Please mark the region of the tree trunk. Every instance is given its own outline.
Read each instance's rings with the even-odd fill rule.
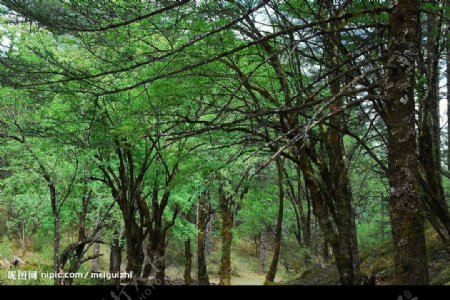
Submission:
[[[83,196],[82,203],[82,210],[79,217],[78,233],[78,237],[77,242],[68,245],[62,252],[60,256],[59,267],[63,272],[67,264],[69,265],[67,273],[72,274],[77,273],[83,262],[83,257],[85,253],[86,241],[86,220],[88,212],[88,205],[91,198],[92,193],[86,190]],[[60,280],[60,284],[63,284],[67,286],[72,285],[74,278],[65,278]],[[92,237],[94,240],[99,233],[99,223],[92,233],[93,235]]]
[[[116,235],[113,239],[111,244],[110,261],[110,266],[109,271],[112,275],[113,274],[120,272],[120,268],[122,257],[122,248],[121,248],[119,239]],[[112,282],[115,286],[120,284],[120,278],[114,278]]]
[[[187,241],[186,239],[184,244],[185,250],[185,261],[184,276],[184,280],[186,285],[191,285],[193,281],[192,276],[191,278],[192,260],[192,255],[193,257],[191,250],[191,241],[188,237]]]
[[[447,29],[446,44],[446,70],[447,84],[446,82],[447,88],[447,171],[450,172],[450,121],[449,123],[450,117],[450,30]]]
[[[219,184],[218,191],[220,207],[220,213],[222,220],[222,245],[221,254],[220,277],[220,285],[231,285],[231,249],[233,237],[232,231],[234,224],[236,214],[240,206],[236,199],[238,196],[240,202],[248,191],[248,182],[244,184],[239,196],[237,195],[239,188],[236,189],[234,193],[230,194],[225,191],[222,183]],[[239,185],[248,180],[248,172],[244,172],[241,183]]]
[[[155,268],[155,283],[158,285],[165,285],[165,272],[166,266],[165,262],[166,240],[168,234],[168,230],[175,224],[176,218],[179,211],[179,207],[175,206],[172,217],[171,222],[164,222],[164,212],[169,202],[171,192],[168,187],[170,183],[176,175],[178,168],[176,164],[168,175],[168,180],[164,186],[164,192],[161,198],[158,196],[158,192],[161,187],[157,179],[159,175],[158,170],[156,173],[156,178],[154,182],[152,196],[152,217],[151,219],[147,208],[143,209],[145,213],[147,221],[147,226],[149,226],[148,243],[146,250],[146,254],[149,261],[144,267],[143,273],[143,277],[148,278]]]
[[[60,272],[60,262],[59,264],[60,258],[60,238],[61,240],[60,231],[60,218],[59,214],[55,214],[54,217],[54,243],[53,247],[54,257],[53,256],[54,271],[57,274],[61,273]],[[60,285],[61,281],[59,278],[55,278],[54,281],[54,285]]]
[[[415,124],[415,112],[414,89],[415,63],[417,55],[417,35],[419,8],[419,0],[399,0],[390,15],[389,30],[388,57],[389,70],[386,86],[386,112],[387,116],[386,123],[388,134],[387,142],[389,167],[388,174],[390,189],[390,214],[394,248],[395,279],[397,284],[428,284],[428,273],[422,207],[420,203],[418,164]]]
[[[340,259],[346,266],[347,271],[341,272],[345,278],[345,283],[353,285],[360,284],[361,279],[360,264],[355,222],[352,201],[352,195],[349,176],[345,159],[345,151],[343,137],[344,125],[342,113],[330,117],[331,126],[325,130],[323,127],[320,128],[321,136],[327,152],[329,166],[322,169],[327,171],[323,179],[331,192],[334,202],[336,213],[335,222],[337,227],[338,237],[338,243]],[[341,39],[340,34],[332,32],[324,36],[324,46],[326,53],[326,57],[329,67],[332,71],[329,76],[330,88],[332,95],[339,95],[341,91],[339,76],[339,54],[338,47],[341,43]],[[343,105],[343,101],[342,97],[338,97],[330,106],[332,111],[339,109]],[[335,14],[334,10],[333,1],[328,0],[327,4],[330,10]],[[338,26],[332,23],[327,26]]]
[[[198,204],[197,221],[198,232],[197,239],[197,265],[198,285],[210,285],[209,280],[207,272],[207,267],[205,255],[205,230],[207,217],[206,214],[206,205],[205,201],[206,196],[206,192],[203,192],[200,196]]]
[[[302,199],[305,198],[306,201],[310,201],[305,197],[303,197],[301,174],[300,170],[297,166],[297,177],[298,175],[297,184],[297,191],[298,205],[302,227],[303,237],[304,246],[309,249],[311,245],[311,232],[310,219],[306,213],[303,207]]]
[[[322,240],[322,256],[325,261],[327,261],[329,258],[329,248],[327,239],[324,237]]]
[[[213,250],[214,244],[214,215],[210,213],[210,211],[209,210],[206,217],[207,223],[206,221],[205,236],[205,257],[207,263],[209,261],[208,260]]]
[[[233,238],[232,234],[233,220],[232,213],[229,211],[222,211],[222,243],[220,273],[220,285],[231,285],[231,252],[232,238]]]
[[[17,226],[17,230],[20,244],[20,247],[23,255],[26,251],[26,242],[25,225],[25,221],[21,220],[18,224]]]
[[[381,211],[380,224],[380,228],[381,234],[380,232],[381,239],[383,242],[386,238],[385,237],[385,228],[386,224],[384,220],[385,214],[385,199],[382,194],[381,196],[380,194],[381,200]]]
[[[279,259],[280,255],[281,246],[282,230],[283,214],[284,198],[283,177],[283,173],[284,163],[282,158],[278,157],[276,160],[276,162],[278,173],[278,181],[277,183],[279,191],[279,196],[278,215],[275,235],[274,244],[274,252],[271,264],[268,272],[265,279],[265,285],[273,283],[275,278]]]
[[[266,241],[266,233],[264,232],[260,234],[259,239],[260,239],[258,247],[258,251],[259,269],[259,273],[262,274],[264,273],[265,266],[266,252],[267,248]]]
[[[155,269],[155,273],[156,284],[159,285],[164,285],[165,283],[165,267],[166,269],[165,260],[165,243],[166,237],[164,233],[161,236],[157,246],[156,253],[154,261]]]
[[[299,152],[300,166],[305,177],[305,183],[310,192],[313,209],[313,211],[316,216],[325,240],[329,243],[332,248],[336,263],[339,272],[340,280],[342,285],[350,285],[357,284],[355,274],[355,264],[352,258],[351,245],[345,244],[348,240],[341,239],[339,234],[338,227],[336,224],[338,221],[333,222],[331,217],[330,208],[326,201],[332,198],[322,186],[307,156],[306,149],[299,147]],[[338,218],[341,216],[336,216],[333,218]],[[347,247],[342,246],[347,245]]]
[[[155,284],[160,285],[165,285],[165,249],[166,231],[162,229],[161,217],[163,216],[158,215],[159,216],[155,221],[155,227],[150,231],[149,238],[149,242],[147,246],[146,253],[149,261],[144,268],[143,274],[143,278],[148,278],[154,271],[155,277]]]
[[[99,272],[99,264],[100,262],[99,257],[101,249],[100,245],[102,244],[98,243],[94,243],[93,248],[93,256],[95,256],[97,257],[92,260],[91,272]],[[98,238],[100,239],[100,234],[99,232]]]
[[[126,255],[127,261],[126,272],[133,272],[133,278],[139,278],[141,275],[142,268],[144,260],[144,255],[142,246],[143,242],[141,235],[139,226],[135,223],[134,217],[130,218],[124,218],[125,228],[124,232],[126,243]]]

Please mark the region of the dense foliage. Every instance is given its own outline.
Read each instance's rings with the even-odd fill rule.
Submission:
[[[449,9],[447,1],[331,1],[270,0],[214,1],[188,1],[0,0],[0,259],[5,270],[0,279],[9,284],[18,283],[7,278],[8,260],[17,255],[19,268],[32,268],[66,274],[84,271],[132,272],[132,279],[140,282],[210,284],[217,272],[219,284],[231,285],[237,272],[264,274],[259,283],[268,284],[299,275],[307,269],[328,264],[336,266],[341,284],[375,283],[377,275],[362,267],[362,253],[384,242],[392,243],[395,274],[392,284],[429,284],[425,232],[437,233],[444,248],[450,249],[450,215],[448,205],[450,151],[444,104],[449,102]],[[99,283],[63,277],[27,282],[60,285]]]

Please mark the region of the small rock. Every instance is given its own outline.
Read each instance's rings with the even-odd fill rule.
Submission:
[[[11,260],[11,264],[14,266],[18,266],[21,265],[25,263],[22,259],[16,256]]]

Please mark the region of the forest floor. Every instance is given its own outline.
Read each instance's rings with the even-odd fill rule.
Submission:
[[[394,272],[393,251],[392,246],[390,241],[386,241],[375,247],[361,251],[361,268],[364,275],[371,276],[375,276],[376,280],[376,285],[387,285],[394,284]],[[429,264],[430,285],[450,285],[450,255],[445,248],[443,243],[435,231],[430,229],[426,231],[427,248],[427,252]],[[303,285],[339,285],[339,275],[333,261],[322,265],[313,267],[306,270],[297,278],[282,282],[282,284]]]
[[[258,272],[258,257],[255,252],[254,246],[251,242],[244,240],[238,240],[233,247],[232,256],[232,268],[231,281],[232,285],[263,285],[265,279],[266,273],[262,273]],[[219,284],[220,278],[219,274],[220,260],[220,252],[221,244],[219,239],[216,239],[214,243],[214,251],[209,258],[207,264],[208,272],[208,276],[211,284]],[[168,268],[167,273],[168,277],[172,279],[176,282],[183,282],[183,266],[173,266]],[[279,265],[277,275],[275,279],[275,283],[281,283],[287,276],[283,267]],[[271,252],[267,252],[266,259],[266,264],[265,271],[267,271],[271,261],[273,253]],[[195,260],[194,263],[192,276],[196,278],[195,267]]]
[[[258,258],[251,242],[240,240],[233,246],[232,259],[232,276],[231,280],[233,285],[263,285],[266,273],[258,273]],[[376,285],[387,285],[393,283],[394,269],[392,247],[389,240],[374,247],[369,247],[360,251],[362,272],[367,276],[376,275]],[[322,263],[304,270],[299,274],[287,273],[280,260],[275,284],[288,285],[339,285],[339,279],[338,272],[332,260],[326,263]],[[450,255],[446,251],[442,242],[433,230],[427,230],[427,249],[429,260],[430,283],[434,285],[450,285]],[[51,247],[47,246],[39,252],[27,252],[23,258],[28,264],[25,270],[52,271],[52,254]],[[220,263],[220,242],[218,242],[208,261],[208,271],[211,284],[219,284],[219,278],[218,272]],[[0,259],[11,258],[15,256],[20,256],[20,249],[17,242],[4,238],[0,243]],[[169,278],[178,284],[183,284],[183,259],[179,256],[180,261],[168,266],[167,273]],[[6,270],[0,268],[0,280],[5,284],[28,284],[51,285],[52,281],[48,279],[42,279],[35,281],[14,281],[8,280]],[[105,255],[100,258],[100,270],[108,270],[109,251],[107,247],[102,246],[102,251]],[[75,284],[87,285],[103,283],[80,279]],[[90,271],[91,263],[82,265],[80,272],[86,272]],[[266,259],[266,272],[273,253],[268,252]],[[192,277],[196,278],[194,261]]]
[[[5,260],[10,260],[15,256],[19,257],[25,261],[27,265],[11,269],[16,271],[20,270],[46,272],[52,272],[52,249],[51,244],[44,244],[38,252],[28,251],[24,254],[20,249],[20,245],[17,240],[13,240],[3,237],[0,241],[0,282],[6,285],[49,285],[53,284],[53,280],[40,278],[37,280],[11,280],[7,279],[7,269],[1,266],[1,261]],[[243,240],[238,240],[234,245],[232,253],[232,275],[231,280],[233,285],[263,285],[266,274],[258,272],[258,257],[255,252],[254,245],[250,242]],[[176,285],[184,283],[183,275],[184,269],[184,258],[178,251],[166,258],[167,265],[166,274],[172,283]],[[220,264],[220,250],[221,246],[219,238],[217,239],[214,246],[214,250],[208,260],[208,274],[211,284],[218,284],[220,277],[218,273]],[[102,244],[101,251],[104,255],[100,257],[100,271],[107,271],[109,268],[109,256],[110,248]],[[89,279],[77,279],[73,284],[80,285],[102,284],[105,283]],[[275,279],[275,283],[280,283],[286,276],[283,266],[280,266]],[[84,263],[79,271],[83,273],[91,271],[91,262]],[[267,252],[266,259],[266,273],[272,256],[272,252]],[[196,279],[196,263],[194,257],[192,269],[192,277]],[[71,238],[70,240],[63,239],[62,248],[67,244],[74,242]]]

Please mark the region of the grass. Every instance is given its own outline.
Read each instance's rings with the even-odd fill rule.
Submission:
[[[258,273],[258,258],[255,252],[254,245],[250,242],[242,240],[238,240],[233,244],[232,259],[232,285],[263,285],[266,273]],[[22,259],[31,265],[10,269],[13,271],[33,271],[53,273],[53,251],[51,241],[40,246],[37,252],[27,251]],[[183,270],[184,259],[182,259],[183,253],[183,247],[174,247],[177,249],[176,253],[170,253],[170,257],[167,258],[167,267],[166,274],[172,279],[183,282]],[[219,284],[220,251],[220,240],[216,240],[214,250],[208,260],[208,273],[211,283]],[[21,255],[20,247],[17,242],[4,237],[0,242],[0,259],[4,258],[10,260],[12,257]],[[54,280],[47,278],[42,278],[39,276],[37,280],[13,280],[7,279],[7,270],[0,270],[0,280],[6,285],[52,285]],[[101,245],[101,253],[106,254],[100,258],[100,271],[107,271],[109,268],[109,257],[110,249],[105,245]],[[103,281],[89,278],[85,279],[74,279],[74,285],[84,285],[103,284]],[[280,261],[276,279],[276,283],[287,278],[287,275]],[[91,266],[91,262],[86,262],[81,267],[79,272],[84,273],[90,271]],[[265,271],[267,272],[272,256],[272,252],[267,252],[266,259],[266,266]],[[194,255],[192,270],[192,277],[196,278],[196,264]],[[71,240],[63,240],[64,244],[61,247],[62,249]],[[171,261],[174,256],[178,256],[177,260]],[[88,251],[92,252],[92,248]]]
[[[47,243],[44,247],[40,247],[39,252],[27,251],[21,256],[22,252],[17,242],[3,236],[0,242],[0,260],[5,259],[9,261],[15,256],[21,257],[27,264],[23,266],[17,267],[11,266],[10,271],[13,271],[17,275],[19,271],[37,271],[39,275],[36,279],[30,279],[20,280],[8,279],[8,271],[6,268],[0,269],[0,281],[5,285],[53,285],[53,279],[40,276],[41,273],[53,273],[53,251],[51,243]],[[106,254],[100,258],[100,270],[109,270],[109,248],[103,245],[101,245],[101,251]],[[87,285],[102,284],[102,282],[96,279],[84,278],[74,280],[74,285]],[[84,273],[89,272],[91,267],[91,262],[86,262],[80,268],[79,272]],[[62,244],[62,250],[68,242]]]
[[[381,242],[371,248],[366,248],[360,251],[361,267],[363,274],[371,276],[376,275],[376,285],[385,285],[394,284],[394,271],[393,248],[390,240]],[[426,234],[427,252],[429,264],[430,284],[435,285],[450,285],[450,256],[447,252],[443,243],[433,229],[427,229]],[[316,284],[339,284],[339,279],[337,270],[334,265],[329,264],[324,266],[313,266],[301,275],[289,281],[283,282],[286,284],[299,284],[303,285]]]
[[[233,285],[262,285],[266,274],[258,272],[258,260],[252,243],[244,240],[238,240],[233,244],[232,259],[232,276],[231,280]],[[391,241],[378,242],[374,247],[362,249],[360,253],[361,257],[361,268],[364,274],[376,276],[378,285],[393,284],[394,270],[393,253]],[[318,263],[308,268],[300,268],[298,273],[287,273],[284,267],[282,258],[279,263],[275,284],[293,284],[308,285],[319,284],[334,285],[339,284],[339,278],[337,270],[332,261],[325,263]],[[437,235],[431,229],[426,231],[427,251],[429,259],[430,283],[437,285],[450,285],[450,255],[446,252],[443,244]],[[53,272],[52,261],[53,254],[51,241],[40,248],[38,252],[28,251],[21,257],[30,265],[10,269],[14,271],[26,271]],[[220,250],[220,240],[216,240],[214,250],[208,260],[208,272],[211,283],[219,284]],[[172,253],[171,256],[177,255],[179,259],[173,262],[168,256],[168,267],[166,273],[172,279],[182,282],[183,278],[183,250],[181,246],[176,253]],[[3,237],[0,241],[0,259],[10,259],[21,254],[20,247],[16,241]],[[8,280],[7,271],[3,269],[0,272],[0,280],[6,285],[52,285],[54,280],[47,278],[39,278],[35,280]],[[106,254],[100,258],[100,270],[106,272],[109,268],[109,255],[110,249],[105,245],[101,245],[101,252]],[[103,280],[88,279],[76,279],[73,285],[84,285],[103,284]],[[79,269],[81,273],[90,272],[91,262],[87,262]],[[266,264],[265,273],[268,269],[273,255],[269,251],[266,256]],[[192,277],[196,279],[196,264],[194,255],[192,270]]]

